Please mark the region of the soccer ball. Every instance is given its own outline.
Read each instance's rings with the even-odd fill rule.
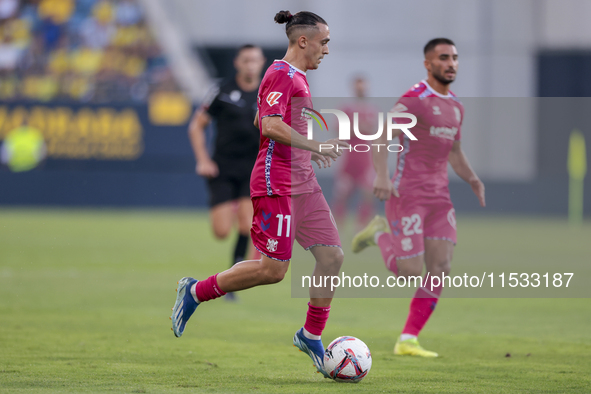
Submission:
[[[339,382],[349,382],[356,383],[362,380],[368,373],[372,365],[372,359],[370,351],[364,342],[354,337],[348,336],[343,336],[332,341],[328,346],[325,352],[324,361],[324,368],[331,378]]]

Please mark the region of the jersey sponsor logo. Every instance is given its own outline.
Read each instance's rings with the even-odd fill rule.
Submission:
[[[266,246],[267,250],[271,252],[275,252],[277,249],[278,241],[274,239],[268,239],[267,245]]]
[[[403,238],[401,241],[401,246],[403,251],[407,252],[413,249],[413,246],[412,239],[408,237],[407,238]]]
[[[442,114],[439,106],[434,106],[432,107],[433,111],[433,115],[440,115]]]
[[[456,227],[456,223],[455,210],[454,208],[451,208],[448,213],[447,215],[447,219],[449,223],[454,229],[455,231]]]
[[[278,103],[278,99],[284,94],[280,92],[272,92],[267,96],[266,100],[270,107]]]
[[[459,108],[454,106],[454,110],[457,122],[460,123],[461,123],[461,112]]]
[[[439,127],[431,126],[430,131],[430,135],[433,136],[447,139],[452,140],[454,140],[456,135],[458,131],[458,127]]]

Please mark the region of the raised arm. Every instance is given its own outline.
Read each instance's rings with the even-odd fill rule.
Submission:
[[[477,197],[482,207],[486,206],[485,197],[485,187],[472,168],[468,160],[461,147],[461,141],[455,141],[448,156],[448,160],[456,174],[462,179],[469,184]]]
[[[195,113],[189,126],[188,133],[192,148],[194,152],[197,163],[196,166],[196,173],[199,175],[210,178],[216,177],[220,172],[217,165],[211,158],[207,150],[205,132],[205,128],[211,123],[211,117],[200,107]]]

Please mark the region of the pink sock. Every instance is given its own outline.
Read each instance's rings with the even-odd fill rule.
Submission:
[[[217,280],[217,274],[216,274],[202,281],[198,281],[195,285],[195,292],[197,299],[201,302],[203,302],[218,298],[226,294],[227,293],[220,289]]]
[[[325,327],[327,321],[329,316],[330,307],[317,307],[312,305],[308,303],[309,308],[308,309],[306,320],[304,327],[305,330],[314,335],[320,336]]]
[[[410,304],[410,311],[404,328],[402,333],[417,336],[426,324],[437,304],[440,294],[441,296],[442,286],[436,287],[435,286],[431,292],[429,284],[428,288],[420,287],[416,292]]]
[[[386,268],[392,272],[396,275],[398,275],[398,270],[396,262],[396,256],[394,252],[392,237],[391,233],[384,233],[379,236],[377,243],[381,251]]]

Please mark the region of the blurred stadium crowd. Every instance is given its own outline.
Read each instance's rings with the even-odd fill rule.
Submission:
[[[136,0],[0,0],[0,101],[25,100],[97,103],[130,102],[146,102],[152,92],[178,92],[180,89],[160,48],[153,36],[140,6]]]

